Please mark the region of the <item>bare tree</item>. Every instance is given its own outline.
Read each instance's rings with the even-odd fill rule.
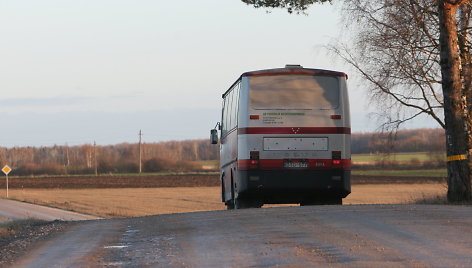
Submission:
[[[387,130],[396,129],[403,123],[422,114],[430,115],[441,127],[445,127],[443,116],[443,98],[441,88],[441,76],[439,62],[439,32],[437,28],[437,16],[434,16],[434,6],[416,1],[403,0],[393,1],[375,0],[371,1],[355,0],[346,0],[344,6],[346,25],[356,25],[352,30],[355,31],[353,45],[335,45],[330,47],[347,62],[356,69],[364,80],[369,83],[362,83],[368,90],[372,103],[376,103],[382,112],[379,116],[383,119],[382,128]]]
[[[470,89],[470,70],[464,67],[470,67],[470,0],[346,0],[344,6],[350,16],[350,22],[357,22],[358,30],[354,50],[344,47],[336,48],[336,52],[357,69],[364,79],[368,81],[371,95],[389,115],[384,126],[397,128],[401,123],[423,114],[431,116],[446,132],[446,147],[448,158],[448,199],[452,201],[471,200],[470,174],[468,164],[471,157],[467,157],[467,150],[472,148],[472,139],[466,135],[468,126],[472,126],[469,106],[472,106]],[[309,5],[327,1],[271,0],[241,0],[256,7],[285,8],[290,12],[304,13]],[[440,114],[444,111],[444,120]]]
[[[448,198],[452,201],[470,200],[470,177],[469,168],[472,168],[472,161],[467,166],[467,153],[472,147],[472,139],[470,135],[466,135],[471,129],[469,110],[471,102],[466,100],[467,92],[470,87],[470,22],[470,5],[457,2],[456,5],[430,0],[405,0],[373,1],[347,0],[345,6],[351,18],[356,19],[362,30],[358,32],[354,49],[346,48],[334,50],[359,71],[365,80],[369,81],[371,96],[388,114],[385,126],[396,128],[402,123],[422,114],[428,114],[446,130],[448,162],[449,184]],[[456,20],[462,28],[457,30]],[[460,15],[454,10],[461,8]],[[444,113],[444,121],[440,114]],[[464,131],[465,126],[468,131]]]
[[[446,130],[447,144],[449,183],[448,199],[453,201],[470,199],[470,186],[469,167],[466,160],[467,148],[472,148],[471,140],[463,129],[468,121],[468,109],[465,94],[466,81],[470,79],[465,72],[470,53],[467,49],[469,39],[467,26],[470,19],[470,10],[465,9],[468,5],[462,5],[461,16],[457,17],[453,9],[460,7],[431,0],[401,0],[375,1],[347,0],[345,6],[351,19],[356,19],[361,29],[356,35],[357,41],[353,49],[348,48],[336,49],[337,53],[358,70],[365,80],[369,81],[371,96],[378,104],[383,106],[388,115],[384,125],[395,129],[402,123],[422,114],[427,114]],[[463,28],[460,43],[457,35],[456,17]],[[444,27],[437,27],[442,21]],[[444,113],[444,121],[440,114]],[[458,55],[462,55],[462,62]]]

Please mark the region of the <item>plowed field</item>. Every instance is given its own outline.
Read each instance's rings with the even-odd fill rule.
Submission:
[[[147,175],[137,176],[104,175],[102,176],[82,176],[66,177],[62,176],[54,177],[43,177],[31,178],[27,177],[15,178],[10,178],[9,183],[9,189],[15,189],[31,188],[40,189],[79,189],[102,188],[150,188],[173,187],[204,187],[219,186],[219,175]],[[418,177],[396,176],[352,176],[352,184],[393,184],[397,183],[406,184],[437,183],[445,183],[447,178],[437,177]],[[0,180],[0,188],[5,188],[5,180]]]

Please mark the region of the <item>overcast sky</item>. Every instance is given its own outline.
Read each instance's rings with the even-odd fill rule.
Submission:
[[[0,7],[0,146],[46,146],[56,144],[80,144],[96,142],[103,145],[124,142],[136,142],[138,131],[142,128],[145,142],[205,138],[220,117],[221,95],[244,71],[282,67],[286,64],[300,64],[305,67],[337,70],[350,72],[322,47],[339,37],[342,28],[336,6],[327,5],[311,7],[308,16],[288,14],[280,9],[268,13],[263,9],[255,9],[237,0],[132,1],[128,0],[0,0]],[[367,117],[369,110],[362,87],[349,82],[353,132],[374,131],[377,125]],[[410,126],[419,127],[425,126],[436,127],[433,123],[423,120]]]

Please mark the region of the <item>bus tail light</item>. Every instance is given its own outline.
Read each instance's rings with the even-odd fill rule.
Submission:
[[[249,168],[252,169],[257,169],[259,166],[259,160],[257,160],[251,159],[250,162]]]
[[[342,116],[340,115],[331,115],[331,119],[338,120],[342,118]]]
[[[342,161],[341,160],[341,151],[332,151],[332,162],[333,166],[340,166]]]
[[[259,167],[259,160],[260,152],[258,151],[250,151],[250,158],[249,165],[249,169],[258,169]]]

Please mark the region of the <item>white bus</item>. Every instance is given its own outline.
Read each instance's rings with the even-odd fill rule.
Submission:
[[[346,84],[347,77],[345,73],[326,70],[304,68],[298,65],[288,65],[283,68],[254,71],[243,73],[223,95],[222,119],[211,132],[211,143],[218,144],[218,130],[220,130],[220,160],[221,196],[228,209],[254,207],[260,207],[264,204],[277,203],[298,203],[302,205],[323,204],[342,204],[342,199],[350,193],[351,154],[350,149],[350,118],[348,96]]]

